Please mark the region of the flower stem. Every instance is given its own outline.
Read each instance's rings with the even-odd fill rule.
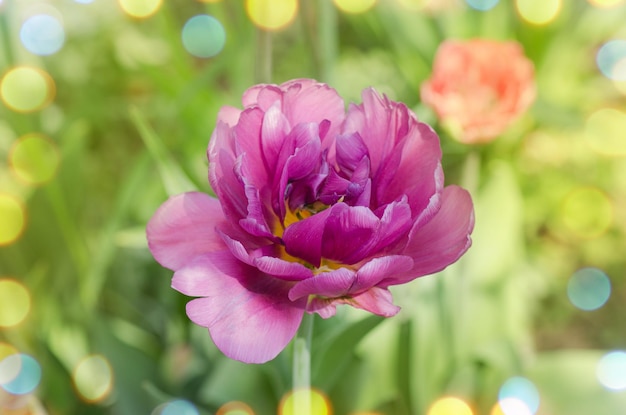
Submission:
[[[337,53],[338,34],[337,23],[337,12],[335,6],[331,0],[318,0],[319,19],[318,36],[319,66],[319,74],[320,80],[331,84],[333,80],[333,71]]]
[[[312,331],[314,314],[305,313],[302,322],[294,340],[293,357],[293,403],[292,414],[305,415],[311,415],[311,381],[310,360]]]
[[[462,171],[461,186],[468,190],[473,197],[475,197],[478,188],[480,177],[480,172],[481,156],[478,150],[472,150],[467,154],[466,158],[462,167]]]
[[[255,83],[271,83],[272,65],[272,36],[270,32],[258,27],[256,30],[256,41],[255,72]]]

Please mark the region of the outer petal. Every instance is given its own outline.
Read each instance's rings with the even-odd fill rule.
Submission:
[[[285,347],[294,336],[301,321],[305,305],[304,301],[290,302],[287,297],[288,283],[271,277],[235,259],[227,249],[198,257],[192,263],[176,272],[172,282],[174,288],[186,294],[205,297],[190,301],[187,306],[187,314],[194,323],[208,328],[212,338],[219,349],[228,357],[248,363],[263,363],[272,359]]]
[[[356,280],[356,273],[350,269],[344,268],[340,268],[329,272],[324,272],[300,282],[293,287],[289,293],[289,298],[293,300],[305,297],[309,295],[318,295],[326,297],[339,297],[347,294],[350,290]]]
[[[240,115],[242,111],[237,108],[229,106],[224,106],[219,110],[217,120],[223,122],[230,127],[232,127],[237,124]]]
[[[400,308],[396,306],[392,303],[392,294],[386,289],[374,287],[369,290],[359,295],[352,297],[337,298],[329,299],[316,297],[307,305],[307,311],[311,313],[316,312],[323,318],[328,318],[333,316],[336,312],[336,305],[346,304],[362,309],[381,316],[388,317],[393,316],[399,312]]]
[[[173,270],[178,270],[198,255],[226,248],[215,227],[224,223],[225,219],[218,200],[202,193],[196,192],[191,192],[174,196],[167,200],[155,213],[147,225],[147,237],[150,250],[155,259],[162,265]]]
[[[260,270],[265,273],[287,281],[298,281],[313,277],[312,271],[300,263],[287,261],[276,257],[266,256],[258,257],[254,262],[255,266]]]
[[[443,184],[443,176],[440,172],[441,149],[437,134],[427,125],[418,121],[415,115],[403,104],[391,101],[385,97],[381,97],[371,88],[363,91],[363,104],[351,106],[342,129],[342,133],[358,132],[367,147],[371,162],[372,180],[372,196],[374,207],[381,206],[393,202],[403,195],[407,195],[414,218],[427,207],[432,196],[441,191]]]
[[[357,296],[375,286],[381,281],[398,273],[405,272],[411,269],[413,262],[411,258],[405,256],[393,255],[394,256],[381,257],[373,259],[365,264],[356,272],[346,268],[342,268],[329,272],[321,273],[298,283],[290,290],[289,295],[290,299],[296,299],[311,295],[317,295],[325,297],[332,297]]]
[[[325,135],[331,139],[322,141],[327,144],[323,147],[328,148],[338,131],[340,126],[343,121],[345,112],[343,100],[334,89],[327,85],[310,79],[297,79],[285,83],[279,86],[284,91],[283,102],[283,111],[289,120],[292,126],[302,123],[306,123],[311,122],[320,123],[324,120],[330,121],[329,132]]]
[[[413,257],[414,263],[412,270],[383,281],[382,286],[386,286],[404,283],[421,276],[431,274],[439,271],[458,260],[461,255],[470,247],[471,243],[470,235],[474,225],[474,213],[471,198],[467,191],[457,186],[448,186],[443,190],[441,208],[433,218],[423,226],[412,229],[408,243],[402,254]]]
[[[217,126],[212,136],[207,153],[209,160],[209,179],[211,186],[220,200],[225,215],[232,221],[237,221],[246,216],[246,200],[243,185],[235,173],[236,158],[234,154],[234,144],[232,140],[233,133],[226,123],[218,120]]]

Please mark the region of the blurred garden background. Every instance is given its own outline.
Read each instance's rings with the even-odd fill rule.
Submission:
[[[283,406],[291,384],[291,348],[265,365],[247,365],[225,358],[212,343],[205,329],[193,325],[184,314],[187,298],[169,288],[172,272],[159,266],[148,253],[144,225],[167,196],[195,188],[208,193],[206,149],[221,105],[238,106],[244,90],[260,81],[281,82],[309,76],[331,84],[348,101],[360,101],[360,91],[370,86],[405,104],[440,133],[446,182],[464,184],[472,193],[477,214],[472,247],[464,258],[438,275],[423,278],[392,290],[402,312],[389,320],[344,307],[330,320],[315,319],[312,357],[315,415],[614,415],[626,413],[626,1],[620,0],[187,0],[0,0],[0,395],[0,414],[84,414],[243,415],[290,414]],[[420,87],[431,75],[435,52],[444,40],[479,38],[517,41],[534,65],[537,93],[533,106],[496,139],[486,144],[463,144],[420,98]]]

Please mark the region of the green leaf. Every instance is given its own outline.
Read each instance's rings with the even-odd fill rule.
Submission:
[[[327,338],[314,342],[312,349],[312,383],[322,385],[326,388],[331,389],[340,378],[348,365],[350,361],[350,357],[354,354],[356,347],[368,333],[385,319],[378,316],[369,316],[359,321],[338,326]]]
[[[153,158],[157,162],[157,166],[167,193],[171,196],[172,195],[189,191],[194,191],[198,189],[189,178],[173,159],[166,147],[162,141],[151,127],[139,109],[135,107],[130,107],[130,116],[132,121]]]

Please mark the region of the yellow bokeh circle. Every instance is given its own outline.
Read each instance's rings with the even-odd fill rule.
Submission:
[[[24,230],[26,222],[26,215],[25,210],[21,202],[14,197],[8,194],[0,193],[0,246],[10,244],[17,240]]]
[[[27,316],[31,308],[31,300],[30,295],[26,287],[15,279],[4,278],[0,280],[0,327],[12,327],[21,323]]]
[[[279,30],[287,26],[295,19],[298,9],[298,0],[246,0],[246,10],[251,20],[256,26],[269,31]]]
[[[522,400],[515,398],[505,398],[494,405],[489,415],[534,415],[532,411],[528,407]]]
[[[521,17],[528,22],[537,25],[544,25],[549,23],[555,19],[561,10],[562,6],[562,0],[516,0],[516,8]]]
[[[56,145],[52,140],[45,136],[40,134],[29,134],[22,137],[14,143],[9,156],[9,160],[13,173],[20,179],[29,184],[38,185],[48,182],[53,178],[58,168],[60,161],[60,154]]]
[[[594,6],[602,8],[607,8],[614,7],[624,2],[624,0],[588,0],[589,3]]]
[[[251,407],[243,402],[237,401],[232,401],[223,405],[217,410],[216,415],[255,415],[255,414]]]
[[[432,0],[398,0],[398,3],[402,6],[410,10],[415,11],[420,11],[424,9]]]
[[[562,205],[561,215],[564,223],[567,228],[576,235],[583,238],[594,238],[599,236],[606,232],[613,222],[613,205],[605,193],[597,188],[589,187],[581,187],[570,192],[565,198]]]
[[[623,94],[626,95],[626,81],[613,80],[613,83],[616,89]]]
[[[0,97],[4,104],[13,111],[26,113],[37,111],[45,107],[53,100],[55,93],[55,86],[54,82],[48,73],[38,68],[23,66],[10,69],[2,78],[0,82]]]
[[[429,409],[427,415],[473,415],[473,412],[469,405],[464,401],[458,398],[454,397],[444,397],[434,402]]]
[[[376,0],[334,0],[335,5],[341,10],[348,13],[356,14],[365,12],[370,9],[376,4]]]
[[[120,6],[125,13],[132,17],[139,18],[145,18],[149,17],[158,11],[162,4],[162,0],[118,0]]]
[[[612,108],[605,108],[597,111],[590,115],[587,120],[585,126],[585,137],[588,145],[596,152],[602,155],[619,157],[626,156],[626,140],[624,140],[624,133],[626,130],[626,113]]]
[[[101,355],[95,354],[87,356],[80,361],[73,371],[72,377],[75,388],[81,398],[87,402],[93,403],[102,401],[108,397],[113,387],[113,371],[111,366],[107,359]]]
[[[300,402],[309,400],[310,404],[310,415],[332,415],[332,408],[328,399],[321,391],[314,389],[299,389],[290,392],[283,397],[279,405],[279,415],[298,415],[296,406],[298,406]],[[307,399],[307,394],[309,395]]]

